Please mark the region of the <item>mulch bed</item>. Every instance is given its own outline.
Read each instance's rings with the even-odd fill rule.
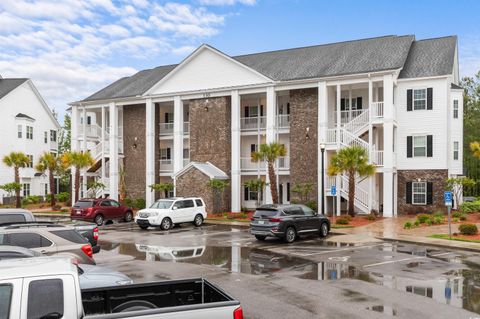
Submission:
[[[207,219],[213,220],[228,221],[249,222],[252,217],[254,213],[255,212],[251,212],[237,213],[227,212],[229,213],[209,214],[208,213]],[[241,218],[238,217],[241,216]]]
[[[461,239],[469,240],[473,240],[480,241],[480,234],[474,235],[467,235],[456,234],[452,235],[452,238]]]
[[[370,224],[379,220],[383,219],[383,217],[377,217],[377,219],[373,220],[369,220],[365,217],[367,216],[358,215],[351,219],[347,226],[351,226],[355,227],[364,226]],[[333,219],[332,217],[328,217],[331,223],[337,226],[345,226],[336,224],[333,223]],[[339,218],[344,216],[345,215],[340,215],[342,216],[335,217],[335,221],[336,220]]]

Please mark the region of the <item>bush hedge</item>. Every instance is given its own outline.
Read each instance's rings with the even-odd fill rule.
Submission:
[[[462,235],[474,235],[478,234],[478,229],[476,225],[474,224],[463,224],[459,226],[459,230]]]
[[[349,219],[345,216],[343,216],[336,219],[336,224],[341,225],[348,225],[351,219],[351,218]]]
[[[417,215],[417,219],[421,224],[426,223],[431,219],[431,216],[428,214],[424,214],[422,213]]]
[[[404,227],[404,229],[411,229],[413,225],[412,224],[410,221],[406,221],[408,222],[405,222]]]
[[[480,201],[477,201],[473,202],[465,202],[460,205],[460,211],[463,213],[469,213],[480,212]]]

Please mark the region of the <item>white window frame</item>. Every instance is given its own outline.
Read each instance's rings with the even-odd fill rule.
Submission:
[[[427,108],[427,89],[425,88],[417,88],[412,90],[412,108],[414,111],[419,110],[426,110]],[[424,95],[424,97],[420,98],[416,98],[415,93],[421,91],[423,91]],[[422,102],[423,100],[423,107],[417,106],[416,107],[415,102]]]
[[[50,141],[55,142],[57,141],[57,131],[55,130],[50,130]]]
[[[412,138],[412,157],[427,157],[427,148],[428,142],[427,135],[413,135]],[[425,155],[416,155],[415,153],[415,149],[418,148],[423,147],[421,146],[416,146],[415,140],[416,142],[416,138],[424,138],[425,143],[424,147],[423,145],[425,151],[424,154]]]
[[[259,111],[260,107],[257,105],[253,105],[255,106],[246,106],[245,109],[248,109],[248,118],[256,118],[260,116],[260,112]],[[256,113],[256,115],[252,115],[252,110],[254,109]]]
[[[248,192],[247,201],[255,201],[259,200],[257,199],[259,195],[260,192],[259,191],[255,191],[249,190],[251,189],[247,187]],[[256,196],[254,197],[252,199],[252,196]]]
[[[26,167],[29,168],[33,168],[33,155],[25,155],[29,158],[29,162]]]
[[[166,148],[160,148],[160,159],[166,161],[166,160],[170,160],[172,159],[171,157],[172,153],[171,155],[171,149],[170,152],[170,159],[168,156],[168,150],[167,152],[168,147]]]
[[[454,99],[453,102],[453,117],[454,119],[458,119],[459,117],[459,103],[458,99]]]
[[[26,139],[34,140],[33,139],[33,126],[28,126],[27,124],[26,129]]]
[[[459,158],[459,143],[458,141],[454,141],[453,150],[453,160],[458,160]]]
[[[22,186],[22,191],[23,197],[30,196],[31,189],[30,187],[30,183],[24,183]]]
[[[412,204],[415,205],[426,205],[427,201],[427,182],[412,182],[412,195],[411,193],[412,199]],[[421,201],[417,202],[415,198],[415,195],[423,195],[424,197],[424,201],[420,202]],[[424,190],[425,191],[420,191],[419,192],[418,187],[422,187]],[[417,185],[417,189],[416,191],[416,187]]]
[[[48,142],[48,131],[45,131],[44,134],[44,143],[47,144]]]
[[[17,127],[17,138],[20,138],[21,139],[23,135],[23,126],[20,124],[18,124]]]
[[[45,196],[48,195],[49,191],[48,183],[45,183],[44,185],[44,189],[45,195],[44,193]]]

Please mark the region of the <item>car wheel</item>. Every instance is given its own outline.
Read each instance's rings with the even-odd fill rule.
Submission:
[[[104,218],[103,215],[99,214],[97,214],[94,219],[94,221],[98,226],[102,226],[104,222]]]
[[[197,227],[200,227],[203,223],[203,216],[199,214],[198,213],[195,217],[193,224]]]
[[[294,227],[288,227],[286,230],[285,235],[285,239],[284,237],[285,242],[290,243],[294,242],[297,236],[296,231]]]
[[[161,229],[164,230],[168,230],[172,228],[172,222],[170,218],[167,217],[163,219],[161,223]]]
[[[124,217],[124,221],[127,222],[131,222],[133,219],[133,213],[130,211],[126,212],[126,213]]]
[[[320,231],[320,237],[322,238],[327,237],[327,236],[329,232],[328,226],[326,222],[325,222],[321,224]]]
[[[255,235],[255,238],[260,241],[265,241],[266,237],[266,236],[259,235]]]
[[[145,230],[149,227],[146,225],[139,225],[139,227],[143,230]]]

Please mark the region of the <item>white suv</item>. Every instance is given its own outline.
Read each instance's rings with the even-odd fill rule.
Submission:
[[[201,226],[207,215],[205,209],[205,204],[202,198],[194,197],[190,197],[188,198],[181,198],[161,199],[157,201],[150,207],[139,211],[135,217],[135,221],[141,229],[146,229],[150,226],[159,226],[164,230],[170,230],[175,224],[191,222],[197,227]]]

